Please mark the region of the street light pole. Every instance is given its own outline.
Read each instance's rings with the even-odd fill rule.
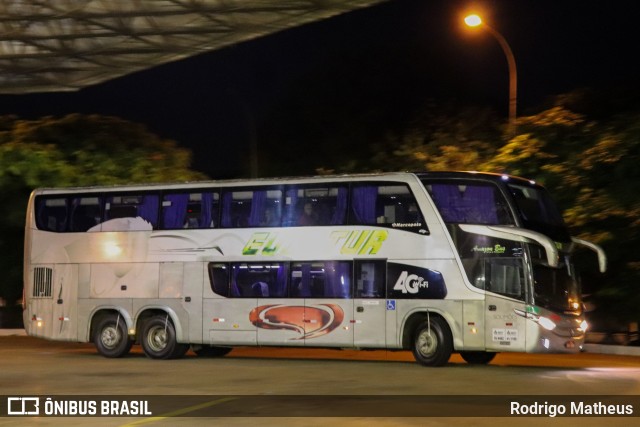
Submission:
[[[494,37],[495,37],[502,49],[507,59],[509,74],[509,117],[508,122],[511,135],[515,135],[516,129],[517,87],[517,70],[514,56],[510,47],[505,38],[497,31],[488,25],[484,23],[478,15],[468,15],[464,20],[467,25],[471,27],[481,26]]]

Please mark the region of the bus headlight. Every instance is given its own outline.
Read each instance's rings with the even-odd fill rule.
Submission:
[[[550,319],[542,316],[540,316],[539,320],[538,318],[538,323],[544,328],[550,331],[554,329],[555,329],[556,325],[557,324]]]
[[[580,329],[584,332],[586,332],[589,326],[586,320],[583,320],[580,324]]]

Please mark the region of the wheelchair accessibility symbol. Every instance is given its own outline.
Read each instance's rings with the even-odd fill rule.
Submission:
[[[392,311],[396,309],[396,301],[394,300],[387,300],[386,303],[386,308],[388,311]]]

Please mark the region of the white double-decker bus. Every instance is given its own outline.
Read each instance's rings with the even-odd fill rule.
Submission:
[[[497,352],[579,352],[587,326],[582,309],[579,284],[571,259],[575,245],[585,245],[598,252],[602,270],[606,261],[600,247],[571,237],[544,188],[530,181],[508,176],[474,173],[391,173],[345,176],[35,190],[31,195],[26,216],[24,278],[24,326],[29,335],[54,340],[93,343],[106,358],[126,356],[133,344],[140,344],[148,358],[159,359],[182,357],[190,347],[197,355],[222,356],[235,346],[294,346],[349,348],[410,349],[422,365],[443,366],[455,351],[470,363],[488,363]]]

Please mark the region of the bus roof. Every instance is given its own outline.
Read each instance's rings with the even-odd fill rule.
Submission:
[[[212,180],[181,182],[174,182],[139,184],[121,184],[98,186],[66,187],[44,187],[35,189],[34,193],[39,195],[44,194],[85,193],[121,190],[133,191],[171,189],[197,189],[205,187],[239,187],[257,185],[313,184],[320,182],[349,182],[354,180],[375,181],[380,179],[404,182],[408,179],[416,178],[415,174],[406,172],[386,172],[384,173],[329,175],[322,175],[302,177],[283,177],[221,180]]]
[[[432,171],[430,172],[417,172],[416,175],[421,179],[464,179],[469,180],[469,179],[486,181],[497,182],[511,183],[533,187],[543,187],[533,180],[512,175],[488,172],[466,171]]]
[[[92,186],[64,187],[44,187],[33,190],[35,194],[85,193],[121,190],[136,191],[155,189],[187,189],[209,187],[238,187],[256,185],[284,185],[289,183],[302,184],[313,184],[319,181],[336,182],[348,182],[354,180],[373,181],[382,179],[389,180],[405,181],[410,177],[417,177],[421,179],[468,179],[496,182],[507,182],[534,187],[542,187],[534,181],[528,179],[506,174],[470,171],[433,171],[429,172],[393,172],[373,173],[284,177],[241,179],[214,180],[154,183],[142,184],[138,183]]]

